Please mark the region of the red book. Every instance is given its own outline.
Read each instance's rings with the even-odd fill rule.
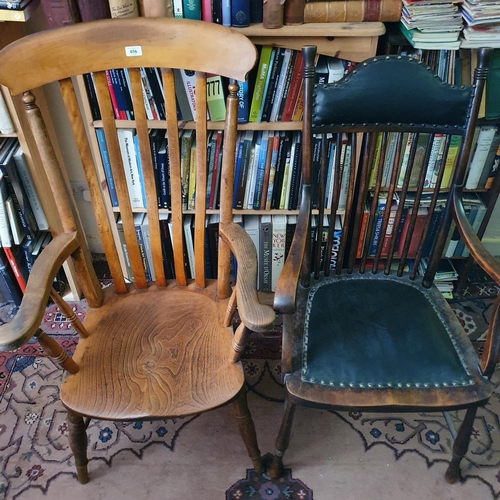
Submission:
[[[20,269],[15,259],[10,247],[3,247],[6,256],[14,273],[16,279],[22,292],[24,293],[26,288],[26,282],[23,277]]]
[[[428,209],[424,207],[420,207],[418,210],[414,228],[411,238],[407,256],[406,258],[415,258],[418,250],[428,214]],[[409,226],[411,219],[411,211],[408,211],[404,221],[398,246],[398,255],[401,257],[408,231]]]
[[[110,96],[114,113],[116,119],[121,119],[120,111],[116,97],[115,92],[113,87],[109,70],[105,70],[105,73],[108,89]]]
[[[302,52],[298,52],[291,79],[290,86],[286,100],[285,105],[282,116],[282,121],[292,121],[294,111],[302,84],[303,63]]]

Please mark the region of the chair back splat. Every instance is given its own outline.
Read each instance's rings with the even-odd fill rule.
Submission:
[[[463,185],[486,76],[490,50],[479,48],[473,86],[448,85],[415,57],[380,56],[362,62],[335,84],[314,84],[315,46],[304,47],[304,117],[302,135],[302,192],[296,232],[275,292],[274,309],[284,314],[282,368],[287,395],[284,419],[279,433],[271,475],[279,475],[290,434],[294,404],[334,409],[374,411],[440,411],[453,408],[468,408],[468,414],[455,442],[454,453],[446,477],[452,483],[458,478],[460,460],[466,452],[475,411],[490,398],[492,388],[489,379],[498,355],[500,335],[497,318],[489,328],[486,359],[480,362],[469,339],[444,298],[433,283],[441,262],[453,223],[476,262],[498,283],[500,265],[488,254],[473,231],[463,210]]]
[[[215,24],[178,19],[138,18],[82,23],[25,37],[0,51],[0,82],[15,96],[22,93],[27,115],[55,201],[62,229],[35,262],[20,309],[13,321],[0,329],[0,350],[14,350],[35,335],[70,374],[61,385],[61,399],[68,411],[70,441],[80,482],[88,481],[84,417],[114,420],[169,418],[197,414],[232,401],[245,445],[257,471],[263,469],[255,431],[247,406],[243,370],[239,358],[251,331],[266,331],[276,318],[271,307],[259,304],[256,290],[257,254],[249,236],[233,220],[231,207],[237,126],[238,80],[243,81],[256,62],[256,48],[244,35]],[[93,209],[114,285],[102,290],[94,271],[64,165],[59,163],[31,89],[54,82],[58,82],[88,185]],[[67,258],[73,259],[77,276],[90,308],[83,324],[74,322],[82,337],[71,360],[38,331],[49,296],[53,296],[52,279]],[[220,207],[218,233],[218,255],[208,267],[206,251],[208,142],[213,133],[222,138],[220,170]],[[207,78],[217,76],[228,82],[225,120],[218,123],[207,121]],[[192,76],[193,121],[179,121],[176,99],[181,71]],[[122,110],[113,95],[113,83],[119,81],[129,108]],[[95,107],[82,114],[79,97],[87,94]],[[235,287],[230,272],[231,253],[238,263]],[[237,310],[241,324],[234,336],[233,318]],[[72,313],[61,297],[55,297],[63,312]],[[149,99],[148,88],[155,88],[154,103]],[[98,148],[102,158],[92,156]],[[165,160],[160,168],[159,152]]]

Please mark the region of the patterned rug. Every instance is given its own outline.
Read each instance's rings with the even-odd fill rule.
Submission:
[[[73,458],[68,445],[65,412],[58,398],[58,388],[64,374],[51,360],[43,355],[37,343],[33,341],[14,353],[0,353],[0,499],[29,498],[30,490],[37,489],[50,496],[51,483],[61,475],[75,476]],[[402,415],[331,412],[332,418],[345,422],[359,438],[359,443],[367,451],[381,445],[392,450],[396,460],[407,454],[416,454],[429,467],[438,462],[448,462],[451,456],[452,437],[443,415],[419,413]],[[196,417],[163,421],[119,423],[92,421],[88,429],[89,443],[89,460],[112,466],[114,457],[124,450],[130,450],[139,461],[149,446],[158,443],[174,452],[176,438]],[[470,449],[462,466],[464,481],[478,481],[488,486],[492,499],[500,498],[500,386],[487,407],[480,410],[475,423]],[[283,390],[280,380],[280,325],[277,321],[275,333],[263,335],[254,334],[247,347],[244,363],[249,390],[261,398],[278,403],[283,401]],[[249,497],[253,500],[312,499],[312,490],[293,475],[289,469],[280,480],[272,481],[266,474],[258,475],[249,468],[246,475],[227,490],[226,499],[244,500]],[[452,307],[478,347],[491,315],[492,298],[474,298],[466,301],[453,301]],[[56,338],[68,352],[73,351],[77,341],[75,333],[54,304],[47,308],[41,328]],[[0,322],[8,322],[17,311],[12,305],[4,304],[0,306]],[[84,319],[86,302],[73,303],[73,309],[80,319]],[[447,418],[457,425],[462,417],[462,412],[452,412]],[[494,379],[500,383],[500,371]]]

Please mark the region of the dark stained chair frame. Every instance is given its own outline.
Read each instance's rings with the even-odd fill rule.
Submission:
[[[478,406],[486,403],[492,392],[491,377],[497,360],[500,342],[499,298],[496,303],[483,354],[479,359],[465,333],[441,294],[432,283],[453,220],[473,258],[496,282],[500,284],[500,264],[490,256],[474,233],[465,215],[462,203],[462,189],[480,102],[487,74],[489,50],[480,48],[473,87],[458,87],[443,83],[426,67],[415,59],[392,56],[375,57],[362,63],[351,73],[335,84],[314,85],[314,67],[315,47],[305,47],[303,51],[305,97],[302,146],[302,187],[300,209],[294,238],[276,289],[274,304],[275,310],[284,315],[283,334],[282,372],[286,390],[285,410],[270,474],[274,478],[281,474],[284,453],[289,444],[295,404],[328,409],[368,411],[442,411],[460,408],[468,408],[454,444],[452,460],[445,476],[450,484],[459,478],[461,460],[468,448],[474,417]],[[311,333],[322,338],[324,349],[336,355],[335,342],[350,337],[349,317],[345,318],[343,332],[326,330],[327,315],[344,314],[334,307],[344,289],[355,286],[367,304],[371,299],[363,290],[372,290],[372,296],[398,283],[409,286],[433,312],[429,313],[452,340],[449,351],[459,358],[470,378],[462,383],[423,384],[415,383],[350,383],[332,378],[330,382],[307,377]],[[419,204],[423,191],[425,171],[434,134],[447,134],[444,157],[449,151],[450,134],[461,135],[462,141],[439,231],[432,250],[425,276],[419,277],[416,273],[422,254],[422,244],[431,223],[429,214],[411,273],[403,272],[418,210],[413,210],[397,271],[391,270],[397,234],[415,155],[415,139],[402,188],[398,189],[400,200],[386,258],[382,259],[382,241],[387,229],[390,209],[384,211],[379,242],[372,262],[368,261],[370,242],[364,235],[370,235],[377,216],[376,203],[382,188],[382,168],[388,132],[430,133],[424,164],[415,191],[415,206]],[[316,242],[316,254],[312,256],[310,231],[312,184],[318,181],[312,178],[312,135],[336,133],[335,183],[325,254],[330,256],[341,187],[340,134],[346,134],[352,149],[345,219],[336,266],[331,270],[329,258],[320,261],[320,243]],[[317,236],[322,234],[327,158],[324,152],[321,161]],[[386,197],[391,201],[397,189],[397,167],[402,150],[400,133]],[[382,133],[382,145],[374,187],[369,187],[369,172],[375,156],[375,133]],[[306,334],[318,290],[325,289],[317,322]],[[349,361],[350,373],[355,375],[366,363],[363,350],[359,349]],[[443,159],[435,188],[431,193],[430,215],[436,206],[445,164]],[[364,234],[362,229],[363,208],[369,189],[373,189],[373,197]],[[409,335],[403,321],[393,329],[395,335]],[[331,360],[342,368],[349,363],[339,355]],[[361,258],[356,258],[359,240],[363,241]],[[418,317],[418,312],[409,306],[408,311]],[[362,315],[362,304],[358,304],[357,314]],[[362,326],[358,338],[363,343]],[[384,311],[377,316],[384,321]],[[388,367],[385,376],[392,376]],[[315,347],[321,351],[319,340]],[[351,327],[357,318],[352,317]],[[323,366],[325,372],[332,368]]]

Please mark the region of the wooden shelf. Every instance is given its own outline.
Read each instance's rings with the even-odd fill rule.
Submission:
[[[299,210],[287,210],[285,209],[281,210],[277,209],[267,210],[238,209],[233,209],[232,211],[234,215],[298,215]],[[147,209],[143,208],[133,208],[132,213],[147,213]],[[207,209],[206,212],[207,215],[215,214],[219,214],[219,209]],[[182,212],[187,215],[190,214],[195,215],[195,210],[186,210]],[[159,213],[171,213],[170,209],[159,209]],[[112,210],[115,213],[120,213],[120,207],[113,207]],[[339,215],[345,215],[345,210],[338,210],[336,214]],[[324,214],[326,215],[330,215],[331,211],[330,209],[325,209]],[[313,208],[312,213],[314,215],[318,215],[319,211]]]

